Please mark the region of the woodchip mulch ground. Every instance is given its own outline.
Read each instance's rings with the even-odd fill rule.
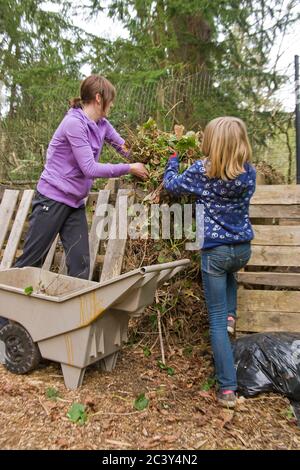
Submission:
[[[168,365],[174,369],[174,375],[170,376],[158,367],[157,362],[160,357],[159,350],[154,350],[149,357],[145,357],[143,350],[139,345],[126,346],[119,355],[117,366],[113,372],[103,372],[96,366],[88,367],[82,387],[76,391],[69,391],[65,389],[59,365],[50,363],[28,375],[21,376],[13,375],[0,365],[0,449],[156,449],[160,450],[175,449],[185,450],[204,449],[300,449],[300,431],[292,415],[289,400],[276,394],[262,395],[252,399],[240,398],[235,411],[223,409],[216,402],[214,389],[207,386],[207,382],[213,371],[211,357],[204,338],[202,343],[187,356],[182,348],[175,348],[172,355],[168,357]],[[87,414],[87,422],[81,425],[69,421],[67,413],[73,403],[83,403]],[[133,405],[136,398],[143,393],[149,400],[148,408],[138,412]],[[47,398],[46,390],[50,388],[58,390],[60,397],[55,400]]]

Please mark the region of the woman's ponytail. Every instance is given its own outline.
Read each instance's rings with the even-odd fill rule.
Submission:
[[[69,107],[72,108],[82,108],[82,101],[80,97],[75,97],[77,98],[73,98],[69,100]]]

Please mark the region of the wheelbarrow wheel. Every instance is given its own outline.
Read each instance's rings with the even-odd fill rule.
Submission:
[[[40,361],[41,357],[39,349],[36,343],[34,343],[29,333],[24,327],[17,323],[13,322],[10,322],[0,329],[0,339],[5,345],[5,367],[11,372],[17,374],[24,374],[36,368]]]

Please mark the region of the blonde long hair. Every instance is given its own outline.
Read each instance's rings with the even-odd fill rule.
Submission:
[[[247,132],[245,123],[239,118],[226,116],[217,118],[209,122],[204,131],[202,147],[202,150],[206,158],[206,175],[210,178],[220,178],[223,180],[229,180],[234,179],[240,174],[245,172],[244,164],[252,159],[252,151]]]

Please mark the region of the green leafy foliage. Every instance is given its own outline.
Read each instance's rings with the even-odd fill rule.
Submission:
[[[59,398],[60,398],[60,394],[58,390],[56,388],[50,387],[46,389],[46,396],[48,399],[56,401],[58,397]]]
[[[142,394],[138,395],[138,396],[134,402],[134,408],[139,411],[142,411],[147,408],[149,404],[149,400],[145,395],[143,392]]]
[[[157,330],[157,315],[155,314],[153,314],[149,316],[150,323],[153,330]]]
[[[133,145],[134,161],[144,161],[149,167],[151,177],[144,189],[157,189],[162,179],[163,169],[168,157],[168,146],[179,152],[185,164],[202,155],[198,153],[199,129],[217,115],[235,115],[243,118],[247,124],[256,159],[260,159],[264,148],[272,145],[273,139],[279,135],[285,139],[281,160],[285,164],[293,149],[293,139],[288,139],[289,132],[293,127],[293,113],[283,112],[273,96],[288,79],[282,71],[269,67],[270,51],[276,37],[279,45],[282,38],[299,19],[298,0],[291,0],[285,8],[275,0],[246,0],[227,2],[200,0],[181,2],[176,0],[122,1],[108,0],[106,7],[112,19],[118,17],[130,37],[113,41],[87,33],[74,24],[69,0],[54,0],[50,3],[57,8],[56,12],[50,11],[37,0],[1,1],[0,40],[0,82],[4,85],[7,98],[0,117],[1,146],[0,151],[0,180],[37,180],[42,170],[49,141],[68,108],[68,99],[79,94],[81,64],[89,65],[94,73],[100,71],[115,84],[118,92],[114,110],[110,120],[124,136],[128,125],[132,128],[152,116],[146,123],[140,126],[138,140],[142,143],[141,147]],[[102,2],[87,2],[85,10],[93,19],[103,7]],[[191,131],[178,138],[171,130],[178,121]],[[100,157],[113,161],[112,153]],[[132,182],[134,178],[130,175],[124,178]],[[287,176],[291,179],[291,162]],[[169,131],[164,134],[158,128]]]
[[[27,286],[29,287],[24,288],[24,293],[29,296],[33,293],[33,287],[31,286]]]
[[[206,382],[203,384],[202,385],[201,389],[204,391],[208,391],[216,384],[216,380],[213,376],[213,378],[208,378]]]
[[[81,425],[85,424],[87,420],[87,414],[85,410],[85,406],[82,404],[78,403],[74,403],[69,410],[67,414],[67,418],[74,423],[77,423]]]
[[[179,155],[182,163],[181,166],[187,165],[202,156],[201,149],[201,132],[196,133],[191,131],[184,133],[184,126],[175,126],[174,132],[165,132],[160,130],[152,117],[147,122],[137,127],[137,132],[129,131],[128,142],[131,148],[131,157],[132,161],[144,163],[149,171],[150,179],[144,183],[139,181],[138,184],[148,193],[146,200],[153,202],[159,202],[162,194],[162,182],[165,169],[169,157],[172,151],[176,151]],[[170,261],[161,253],[159,262],[165,262]]]
[[[158,367],[162,370],[167,372],[167,375],[172,376],[176,373],[175,372],[174,368],[168,366],[161,361],[158,361]]]
[[[144,347],[143,350],[144,356],[146,357],[150,357],[151,355],[151,351],[148,347]]]
[[[190,346],[186,346],[183,350],[183,354],[187,357],[191,357],[193,354],[193,348],[194,350],[193,346],[189,345]]]
[[[292,407],[291,406],[289,407],[281,412],[281,413],[286,419],[290,421],[295,420],[295,415]]]

